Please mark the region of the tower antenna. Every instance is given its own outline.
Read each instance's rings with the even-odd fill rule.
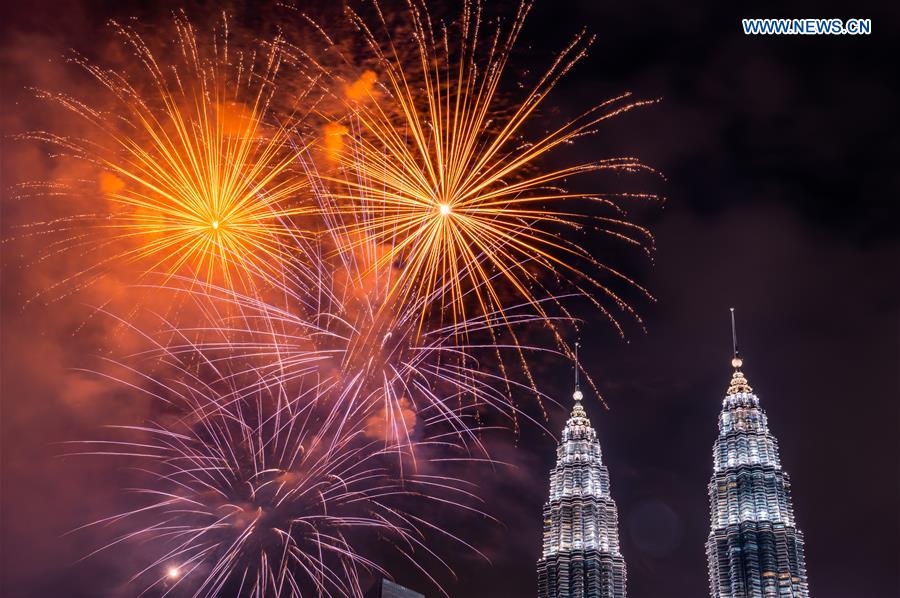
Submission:
[[[575,360],[574,364],[575,386],[575,390],[578,391],[579,389],[579,357],[578,353],[580,342],[576,341],[575,346]]]
[[[742,365],[742,359],[740,358],[738,345],[736,332],[735,313],[735,308],[731,306],[730,310],[733,346],[733,356],[732,363],[733,367],[738,368]]]
[[[730,307],[731,323],[732,332],[733,348],[733,354],[734,358],[738,358],[739,354],[736,331],[735,314],[735,307]]]

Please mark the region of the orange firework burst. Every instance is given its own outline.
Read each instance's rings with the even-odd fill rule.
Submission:
[[[298,199],[307,182],[291,169],[295,156],[284,127],[266,122],[280,60],[277,40],[264,52],[242,52],[229,46],[227,24],[215,33],[214,44],[199,44],[194,28],[185,17],[175,17],[176,44],[173,56],[156,56],[140,34],[130,28],[114,25],[142,68],[116,70],[104,68],[79,57],[74,60],[115,96],[117,107],[109,114],[66,96],[53,96],[65,106],[91,122],[97,134],[85,140],[45,134],[46,138],[101,166],[101,191],[112,207],[108,214],[81,216],[68,223],[74,228],[84,225],[84,218],[94,219],[97,227],[113,230],[113,243],[126,243],[125,249],[102,257],[93,269],[114,260],[139,261],[144,272],[161,271],[170,276],[188,269],[193,277],[248,287],[252,275],[272,275],[291,256],[286,239],[301,234],[295,218],[309,211]]]
[[[537,163],[552,151],[594,131],[601,122],[646,103],[625,95],[598,105],[533,140],[526,140],[526,129],[547,94],[586,51],[592,40],[581,33],[561,52],[540,79],[517,103],[507,104],[499,92],[508,60],[530,6],[523,4],[505,32],[499,27],[485,42],[479,38],[482,17],[479,3],[466,3],[455,36],[447,25],[435,26],[423,3],[409,2],[408,11],[413,34],[402,37],[415,40],[412,65],[401,38],[376,9],[379,27],[373,29],[357,12],[349,14],[375,57],[380,85],[354,86],[355,94],[345,94],[352,111],[351,130],[340,158],[344,175],[333,179],[343,188],[332,211],[348,216],[349,238],[373,238],[386,247],[374,269],[393,263],[400,268],[392,291],[402,302],[411,297],[433,297],[430,309],[449,310],[455,322],[465,322],[467,309],[504,318],[504,288],[546,315],[543,299],[547,274],[570,280],[585,297],[598,290],[624,311],[635,315],[625,301],[600,278],[599,271],[642,289],[623,274],[597,261],[584,249],[561,236],[561,228],[580,229],[590,223],[597,231],[648,249],[653,239],[647,230],[625,219],[617,199],[652,195],[569,193],[559,187],[569,176],[591,172],[651,170],[635,159],[627,157],[598,160],[550,170],[540,168]],[[612,215],[591,217],[559,210],[558,201],[589,200],[613,209]],[[595,301],[617,325],[615,315]]]

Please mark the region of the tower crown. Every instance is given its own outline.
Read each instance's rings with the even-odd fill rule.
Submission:
[[[581,401],[583,398],[583,393],[579,390],[577,388],[573,394],[573,398],[575,402],[571,416],[573,418],[588,418],[581,403]]]
[[[751,394],[753,390],[745,376],[740,369],[735,369],[732,375],[731,381],[726,393],[727,396],[730,396],[742,393]],[[741,362],[741,360],[737,359],[733,361]]]
[[[593,428],[581,401],[583,397],[583,393],[578,389],[572,394],[575,401],[573,408],[562,434],[562,443],[561,447],[570,441],[578,441],[582,440],[590,442],[597,442],[597,433]],[[596,450],[599,451],[599,443]]]
[[[582,425],[590,425],[587,415],[582,404],[583,394],[581,391],[576,389],[573,395],[574,403],[569,422],[573,420],[585,420]]]

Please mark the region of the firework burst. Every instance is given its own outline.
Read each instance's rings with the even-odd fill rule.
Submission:
[[[125,543],[144,543],[147,563],[130,581],[146,585],[141,595],[177,595],[246,597],[315,595],[359,597],[369,573],[387,574],[376,555],[383,554],[385,540],[428,576],[420,557],[425,553],[447,566],[423,544],[428,531],[465,543],[414,513],[429,499],[462,507],[473,497],[466,484],[455,478],[419,471],[396,476],[391,445],[369,439],[355,418],[313,393],[288,394],[287,386],[241,393],[224,379],[203,383],[195,368],[182,369],[177,365],[169,383],[158,378],[145,380],[145,392],[165,401],[170,415],[159,422],[113,428],[119,435],[107,440],[76,443],[82,449],[72,454],[121,456],[140,463],[136,467],[150,483],[133,491],[144,499],[141,505],[84,526],[127,526],[129,530],[92,552],[87,558]],[[362,545],[382,546],[367,555]]]
[[[590,298],[620,327],[615,314],[591,296],[599,292],[624,312],[637,317],[626,300],[601,278],[610,276],[647,294],[635,281],[591,256],[589,252],[560,235],[561,230],[587,228],[649,250],[653,240],[647,230],[627,220],[619,204],[623,198],[653,195],[569,193],[559,187],[571,176],[600,171],[651,171],[637,159],[628,157],[597,160],[549,170],[538,166],[550,153],[596,130],[602,122],[650,102],[632,100],[627,94],[602,103],[542,135],[528,136],[540,107],[559,80],[584,56],[592,40],[581,33],[560,53],[534,86],[513,103],[501,91],[510,57],[531,5],[523,3],[506,29],[500,26],[484,37],[481,3],[466,2],[456,27],[433,22],[424,3],[412,1],[406,6],[410,30],[399,35],[376,2],[375,19],[367,19],[350,10],[349,16],[373,57],[380,84],[346,85],[345,99],[351,114],[343,150],[338,155],[344,174],[330,179],[339,189],[329,210],[341,226],[350,230],[350,243],[366,243],[371,238],[386,248],[372,267],[396,264],[399,270],[390,292],[402,302],[432,296],[420,317],[451,315],[455,323],[466,323],[469,309],[481,316],[491,314],[502,319],[511,294],[546,316],[544,298],[555,295],[544,285],[568,279],[582,295]],[[573,200],[589,201],[613,209],[609,216],[586,216],[560,207],[563,200],[573,207]],[[413,49],[404,51],[410,39],[415,41]]]
[[[282,263],[294,258],[287,246],[291,238],[301,234],[297,219],[308,211],[303,201],[306,180],[291,170],[293,155],[286,130],[270,117],[269,108],[281,62],[278,39],[266,45],[267,50],[243,50],[231,47],[227,19],[213,34],[210,43],[201,41],[193,25],[182,14],[174,18],[175,41],[160,54],[133,28],[112,23],[134,62],[119,70],[103,67],[77,55],[72,60],[85,69],[113,98],[114,108],[99,109],[71,97],[40,92],[89,122],[92,131],[87,138],[35,133],[30,136],[57,145],[66,153],[96,166],[105,210],[56,220],[50,232],[65,236],[53,248],[91,252],[94,263],[77,276],[91,276],[116,263],[138,263],[142,272],[189,273],[199,280],[221,282],[248,289],[257,273],[275,274]]]

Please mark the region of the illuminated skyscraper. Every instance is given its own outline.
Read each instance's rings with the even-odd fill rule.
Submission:
[[[544,524],[542,557],[538,560],[538,598],[626,598],[626,567],[619,549],[617,510],[610,493],[609,474],[602,462],[601,447],[581,402],[582,396],[576,385],[574,408],[562,434],[562,438],[557,450],[557,464],[551,473],[549,499],[543,509]]]
[[[809,593],[803,547],[803,533],[796,528],[790,494],[789,475],[782,469],[776,440],[769,430],[766,416],[741,369],[742,365],[735,338],[732,379],[725,396],[718,424],[719,434],[713,449],[714,471],[708,487],[711,517],[711,529],[706,546],[708,561],[711,597],[716,598],[809,598]]]

